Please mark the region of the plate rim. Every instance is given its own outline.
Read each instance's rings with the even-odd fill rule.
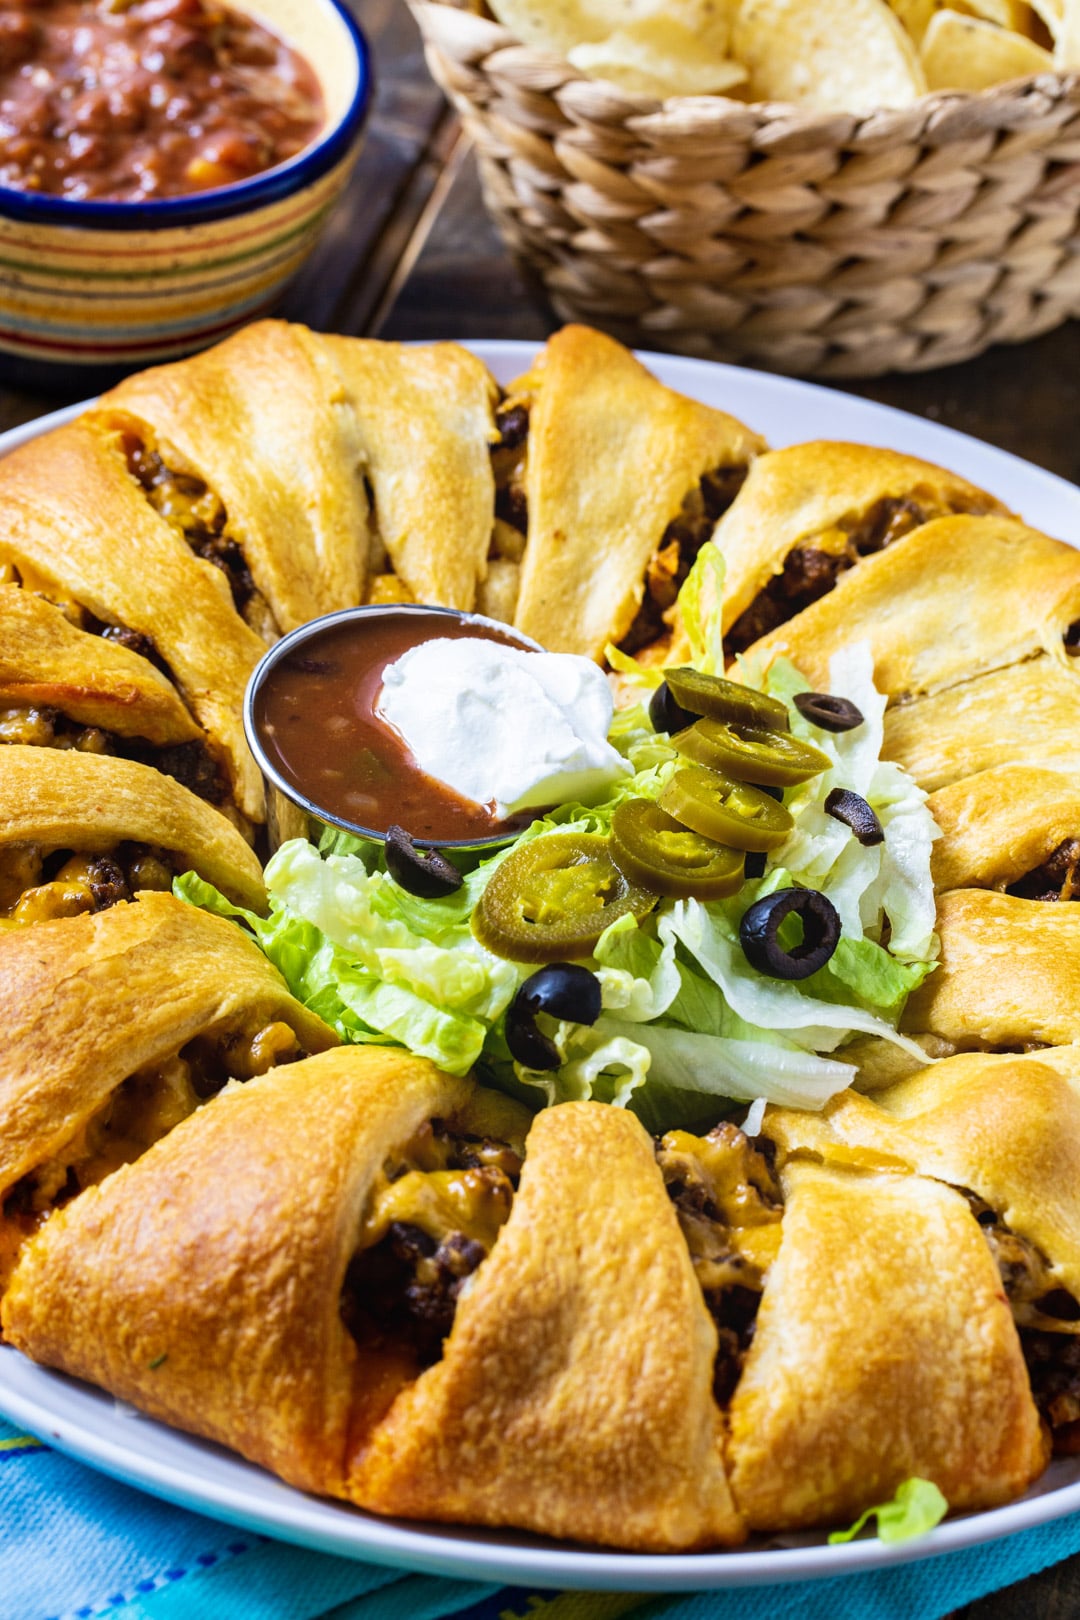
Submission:
[[[132,1441],[132,1418],[113,1417],[121,1426],[110,1439],[94,1433],[94,1407],[117,1405],[106,1393],[31,1362],[11,1347],[0,1345],[0,1414],[40,1434],[54,1448],[112,1477],[184,1508],[327,1553],[432,1575],[549,1588],[668,1592],[728,1589],[840,1577],[936,1557],[1040,1526],[1080,1509],[1080,1480],[1043,1488],[998,1508],[950,1519],[916,1542],[887,1546],[874,1537],[835,1547],[820,1539],[804,1545],[702,1553],[645,1554],[571,1546],[475,1527],[411,1526],[294,1489],[237,1455],[214,1446],[227,1472],[223,1482],[198,1475],[199,1455],[210,1443],[140,1415],[136,1434],[160,1436],[165,1448],[178,1447],[186,1468]],[[894,438],[927,440],[927,448],[909,452],[941,461],[1008,498],[983,469],[999,472],[1006,488],[1014,477],[1038,493],[1039,518],[1025,498],[1024,520],[1045,525],[1047,511],[1061,512],[1054,522],[1074,532],[1059,535],[1067,544],[1080,545],[1080,488],[1047,469],[934,420],[815,383],[696,358],[637,350],[638,357],[668,385],[694,395],[699,378],[712,398],[727,393],[726,406],[742,416],[741,391],[814,418],[814,407],[856,423],[839,437],[894,448]],[[530,363],[542,341],[458,340],[506,380]],[[87,398],[0,433],[0,456],[73,419],[96,402]],[[262,1502],[252,1496],[248,1473],[267,1491]],[[752,406],[744,414],[756,428]],[[869,438],[857,430],[864,418]],[[773,443],[797,442],[772,435]]]

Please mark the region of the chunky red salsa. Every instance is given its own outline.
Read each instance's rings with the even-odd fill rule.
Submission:
[[[0,184],[26,191],[77,199],[136,201],[180,196],[235,183],[283,163],[311,143],[325,121],[321,88],[308,62],[260,24],[211,0],[4,0],[0,7]]]
[[[412,647],[433,638],[477,637],[520,646],[514,634],[448,615],[388,609],[365,618],[331,624],[308,637],[268,669],[255,698],[252,719],[268,759],[298,794],[334,818],[380,833],[397,823],[419,842],[445,843],[481,840],[520,830],[534,818],[531,811],[501,822],[487,808],[465,800],[445,784],[423,774],[401,736],[377,712],[385,668]]]

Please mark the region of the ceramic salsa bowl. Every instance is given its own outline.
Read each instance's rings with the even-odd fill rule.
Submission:
[[[363,35],[341,0],[229,0],[234,10],[252,14],[306,57],[321,84],[328,116],[318,139],[290,161],[243,182],[189,196],[138,203],[78,201],[0,186],[0,355],[14,356],[18,367],[128,367],[187,353],[268,311],[311,250],[357,158],[372,92],[369,54]]]

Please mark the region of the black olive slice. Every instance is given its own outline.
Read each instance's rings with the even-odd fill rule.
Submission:
[[[692,725],[699,717],[678,703],[665,679],[655,691],[650,701],[648,711],[650,721],[655,731],[674,734]]]
[[[841,927],[837,912],[827,897],[817,891],[793,888],[775,892],[751,905],[740,922],[740,939],[745,954],[752,967],[763,974],[783,980],[803,980],[819,970],[832,956],[840,939]],[[778,932],[786,917],[797,913],[802,920],[804,937],[801,944],[788,951],[779,943]]]
[[[824,808],[826,813],[849,827],[859,843],[867,848],[884,842],[884,833],[881,823],[874,810],[866,800],[851,790],[835,788],[825,797]]]
[[[385,860],[389,874],[400,887],[419,898],[437,899],[455,892],[462,886],[462,876],[447,858],[437,850],[418,850],[411,837],[401,826],[394,824],[387,829],[384,845]]]
[[[768,858],[764,852],[748,852],[745,859],[744,868],[744,880],[756,879],[764,875]]]
[[[796,695],[793,700],[796,707],[804,717],[820,729],[836,733],[855,729],[864,723],[864,716],[854,703],[845,698],[823,693],[808,692]]]
[[[561,1020],[588,1025],[595,1024],[601,1012],[601,988],[598,978],[582,965],[569,963],[552,963],[535,972],[521,985],[507,1013],[505,1035],[512,1056],[529,1069],[552,1070],[559,1068],[561,1059],[555,1044],[536,1027],[535,1016],[541,1011]]]
[[[1080,620],[1076,620],[1066,628],[1063,638],[1063,643],[1066,654],[1071,657],[1080,656]]]

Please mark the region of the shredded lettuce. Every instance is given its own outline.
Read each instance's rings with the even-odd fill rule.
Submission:
[[[751,681],[789,704],[792,733],[814,743],[832,758],[832,769],[785,795],[785,803],[797,823],[794,831],[771,859],[799,884],[824,891],[838,910],[847,937],[879,939],[886,918],[889,926],[888,948],[891,956],[913,962],[931,960],[937,953],[934,892],[930,872],[931,844],[939,833],[926,806],[926,795],[898,765],[880,760],[886,699],[873,685],[873,656],[866,641],[841,649],[830,662],[830,690],[849,698],[862,712],[865,724],[849,732],[829,733],[812,726],[791,704],[795,695],[809,686],[789,660],[777,660],[762,679],[753,680],[753,671],[745,670]],[[865,847],[824,810],[825,799],[834,788],[850,788],[874,808],[885,836],[883,845]]]
[[[948,1510],[948,1502],[935,1483],[916,1477],[903,1481],[890,1502],[867,1509],[849,1529],[832,1533],[828,1539],[830,1544],[847,1543],[860,1533],[872,1516],[877,1518],[877,1536],[883,1543],[897,1543],[924,1535],[941,1523]]]
[[[604,655],[609,667],[619,675],[628,689],[652,694],[663,682],[664,670],[659,665],[643,665],[610,642],[605,646]]]
[[[725,668],[721,624],[724,572],[723,556],[715,541],[711,540],[703,545],[680,592],[678,606],[690,650],[690,663],[701,672],[723,676]]]
[[[880,1036],[925,1061],[922,1050],[896,1032],[906,999],[933,968],[937,947],[930,854],[936,831],[922,792],[898,766],[881,761],[885,698],[874,689],[871,649],[861,644],[843,649],[831,662],[830,688],[858,705],[865,723],[849,732],[831,734],[810,726],[791,703],[808,685],[793,664],[779,659],[764,672],[743,661],[742,678],[788,703],[792,731],[825,750],[831,765],[823,775],[784,794],[795,828],[758,876],[727,901],[663,900],[645,920],[623,916],[602,935],[588,964],[601,982],[602,1013],[594,1027],[537,1019],[562,1058],[557,1070],[539,1073],[514,1062],[505,1040],[505,1013],[532,966],[495,957],[472,936],[471,915],[492,873],[515,847],[553,833],[608,833],[616,807],[630,797],[657,798],[680,764],[670,738],[653,730],[644,701],[663,676],[609,649],[609,662],[641,690],[642,700],[615,714],[609,738],[632,769],[599,805],[563,804],[534,821],[511,846],[487,857],[450,852],[464,879],[458,892],[435,901],[416,898],[389,878],[380,847],[341,831],[325,830],[318,847],[298,840],[281,846],[266,869],[269,917],[243,912],[190,872],[174,885],[180,897],[246,925],[297,995],[350,1042],[398,1043],[459,1075],[471,1069],[532,1105],[589,1098],[631,1108],[654,1130],[715,1117],[722,1103],[749,1102],[756,1129],[766,1102],[818,1110],[856,1076],[843,1051],[852,1035]],[[741,918],[753,901],[795,884],[827,893],[841,918],[842,936],[829,962],[806,981],[786,981],[759,974],[748,962],[738,938]],[[692,663],[705,673],[723,671],[720,614],[724,563],[712,542],[703,547],[679,597]],[[884,843],[866,848],[823,808],[833,787],[851,788],[872,804],[884,831]]]

